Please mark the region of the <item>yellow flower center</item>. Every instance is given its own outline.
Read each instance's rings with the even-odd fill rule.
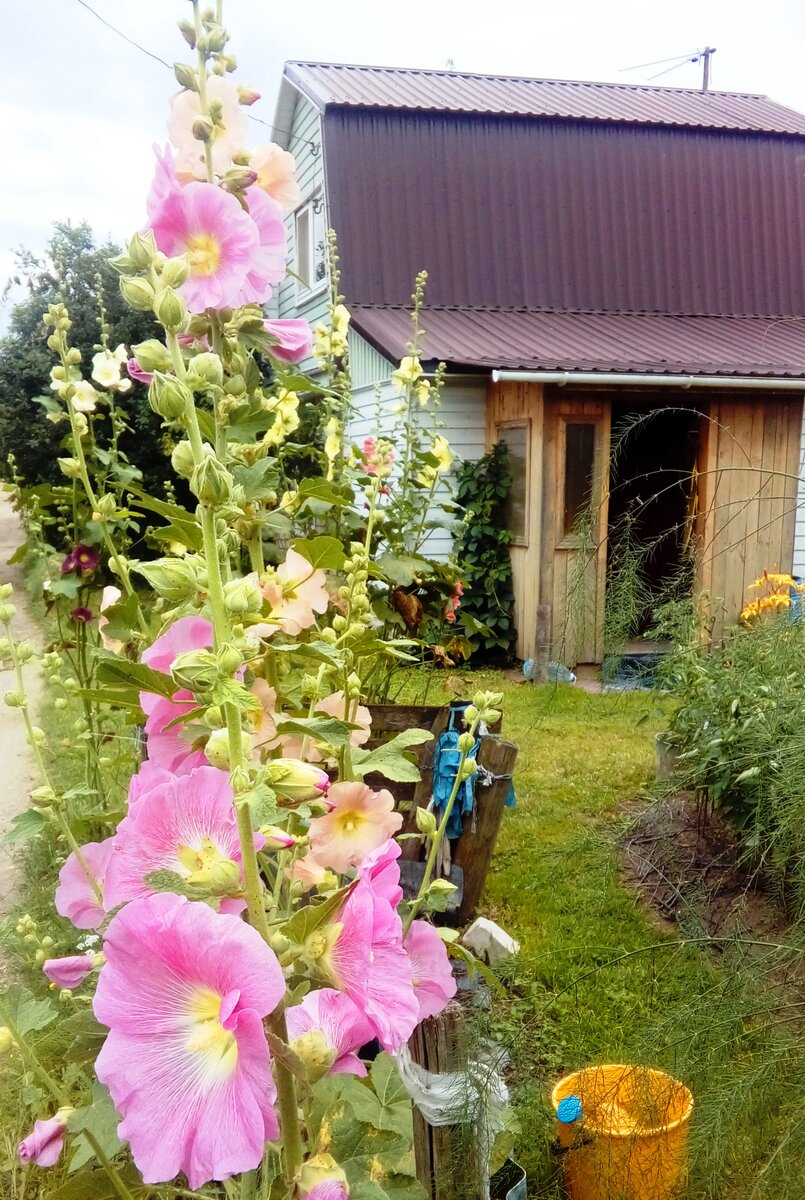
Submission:
[[[178,861],[187,873],[185,877],[188,882],[200,884],[209,882],[212,870],[216,865],[230,861],[220,851],[216,845],[208,835],[204,835],[201,840],[201,844],[198,848],[180,844],[176,852]]]
[[[192,275],[210,276],[217,271],[221,257],[221,247],[217,240],[209,234],[191,235],[187,240],[186,251],[190,264]]]
[[[185,1047],[193,1053],[203,1055],[207,1060],[205,1065],[209,1069],[228,1073],[234,1070],[237,1062],[238,1052],[237,1042],[233,1033],[225,1029],[220,1022],[220,1013],[222,998],[217,992],[208,988],[197,988],[188,1006],[190,1030]]]
[[[363,819],[362,814],[353,810],[348,810],[339,816],[337,823],[341,834],[348,835],[353,833],[363,825]]]

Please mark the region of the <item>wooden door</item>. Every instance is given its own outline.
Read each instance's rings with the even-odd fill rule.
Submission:
[[[569,665],[602,662],[604,650],[604,610],[608,500],[608,471],[611,407],[608,399],[559,394],[545,396],[543,479],[541,524],[542,538],[538,640],[553,660]]]

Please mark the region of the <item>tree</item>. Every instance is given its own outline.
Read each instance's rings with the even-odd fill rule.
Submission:
[[[114,244],[97,245],[89,224],[56,223],[45,256],[39,257],[25,249],[18,251],[15,282],[24,282],[28,295],[13,307],[8,334],[0,342],[0,474],[9,476],[7,454],[14,454],[17,472],[27,484],[64,482],[56,460],[61,451],[66,426],[52,424],[34,398],[48,393],[53,356],[46,343],[48,332],[41,319],[48,305],[61,299],[68,307],[73,324],[70,340],[82,351],[82,361],[88,374],[91,357],[100,339],[100,303],[104,308],[112,348],[122,342],[129,346],[154,335],[153,315],[129,309],[120,295],[117,275],[107,260],[121,251]],[[132,432],[121,437],[121,447],[142,469],[146,487],[159,489],[167,469],[165,436],[159,418],[150,410],[144,386],[135,385],[123,402]]]

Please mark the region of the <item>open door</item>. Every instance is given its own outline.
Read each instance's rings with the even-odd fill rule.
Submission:
[[[540,574],[540,610],[538,616],[538,658],[546,656],[571,668],[579,663],[601,663],[604,655],[604,609],[608,507],[607,483],[610,429],[610,401],[562,393],[557,396],[546,390],[544,412],[541,569]]]

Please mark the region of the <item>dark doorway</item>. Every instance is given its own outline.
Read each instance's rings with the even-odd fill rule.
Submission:
[[[695,496],[694,470],[698,450],[700,414],[692,408],[673,403],[638,409],[633,401],[612,403],[612,420],[607,568],[607,640],[610,650],[644,634],[652,627],[656,605],[689,592],[693,577],[693,528]]]

